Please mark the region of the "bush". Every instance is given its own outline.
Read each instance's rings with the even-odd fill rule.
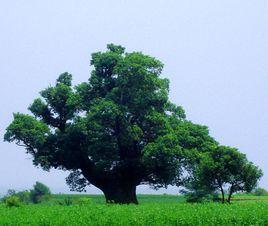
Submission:
[[[256,188],[253,192],[254,195],[260,196],[264,196],[268,195],[268,191],[266,189],[258,187],[259,188]]]
[[[20,203],[31,203],[29,202],[35,203],[39,203],[42,201],[47,200],[50,198],[51,194],[50,189],[45,185],[39,182],[36,182],[33,189],[29,191],[28,190],[17,192],[14,190],[13,189],[9,189],[6,196],[4,196],[2,200],[4,203],[16,200],[19,200]],[[13,203],[9,204],[12,205],[12,204]]]
[[[23,191],[15,193],[15,196],[19,198],[21,202],[25,203],[29,203],[30,201],[30,192],[28,190],[24,190],[26,191]]]
[[[25,190],[26,191],[16,192],[15,190],[11,189],[9,189],[7,193],[3,198],[2,201],[5,202],[6,202],[7,199],[11,197],[17,197],[21,203],[28,203],[30,202],[29,191]]]
[[[14,196],[10,196],[5,199],[5,205],[8,207],[17,207],[21,206],[21,202],[19,198],[18,197],[13,195]]]
[[[86,205],[91,203],[91,199],[89,198],[81,198],[74,200],[74,204],[81,205]]]
[[[193,203],[199,203],[212,201],[214,202],[218,202],[222,200],[219,198],[219,194],[217,192],[210,190],[208,190],[200,188],[195,188],[191,187],[190,189],[184,189],[180,190],[180,192],[182,195],[183,193],[186,200],[186,202]]]
[[[35,184],[33,189],[30,192],[30,200],[34,203],[40,203],[40,202],[48,200],[51,196],[51,193],[49,188],[45,185],[39,182],[35,182],[37,183]]]
[[[73,205],[73,199],[69,197],[64,198],[63,200],[59,200],[58,203],[59,205],[68,206]]]
[[[59,200],[57,203],[60,205],[66,206],[75,205],[86,205],[91,204],[91,199],[89,198],[85,198],[87,197],[83,198],[73,199],[71,197],[67,197],[62,200]]]
[[[202,191],[196,191],[194,192],[190,192],[186,194],[185,193],[186,201],[186,202],[190,202],[191,203],[196,202],[200,202],[198,203],[208,201],[210,198],[209,194],[206,193]]]

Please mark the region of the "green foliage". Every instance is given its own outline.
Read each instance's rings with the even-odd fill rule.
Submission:
[[[27,191],[21,191],[16,193],[15,196],[17,196],[20,200],[22,203],[29,203],[30,201],[30,192],[26,190]]]
[[[234,148],[227,147],[223,146],[217,146],[209,152],[203,154],[199,163],[194,170],[192,177],[188,185],[192,190],[197,190],[201,188],[209,194],[212,192],[221,192],[222,196],[222,202],[226,201],[225,200],[225,190],[227,190],[228,195],[227,200],[230,203],[232,194],[236,192],[243,191],[249,192],[253,190],[257,185],[258,181],[262,175],[262,171],[256,166],[252,163],[248,161],[245,155],[239,152]]]
[[[194,188],[190,190],[190,189],[184,191],[180,191],[185,194],[184,195],[186,202],[193,203],[200,203],[212,201],[219,201],[218,194],[208,190],[204,188]]]
[[[74,200],[74,204],[81,205],[87,205],[92,203],[92,200],[91,199],[87,197],[82,197],[84,198],[81,198]]]
[[[21,202],[19,198],[20,197],[18,197],[14,195],[7,197],[4,201],[4,202],[7,208],[8,207],[17,207],[21,206]]]
[[[11,189],[9,189],[7,193],[2,199],[3,203],[4,202],[10,197],[17,197],[21,203],[29,203],[30,201],[30,192],[26,190],[25,191],[21,191],[17,192],[15,190]]]
[[[49,202],[44,203],[46,204],[53,205],[55,204],[64,205],[65,199],[67,200],[71,200],[71,205],[74,205],[78,199],[82,199],[87,198],[85,199],[90,199],[90,204],[94,205],[97,204],[104,204],[105,202],[105,197],[102,195],[98,195],[78,194],[53,194]],[[160,203],[158,204],[165,203],[180,203],[185,201],[185,197],[182,195],[150,195],[138,194],[137,197],[139,201],[141,204],[148,203]]]
[[[46,140],[49,133],[49,129],[47,125],[40,121],[37,121],[34,117],[27,115],[19,113],[15,113],[14,116],[14,120],[12,124],[10,124],[4,137],[5,140],[11,142],[16,141],[17,144],[25,147],[28,153],[35,155],[35,149],[41,148],[44,144]]]
[[[34,203],[39,203],[41,202],[49,199],[51,195],[50,189],[45,185],[39,182],[35,182],[37,183],[35,184],[32,190],[30,190],[30,200]]]
[[[217,194],[208,194],[207,191],[199,191],[199,190],[194,192],[188,193],[186,195],[186,201],[190,203],[201,203],[213,201],[215,202],[219,202],[220,200],[220,199]]]
[[[6,208],[0,204],[0,225],[84,225],[86,221],[87,225],[138,225],[150,225],[154,226],[167,225],[254,225],[267,225],[268,221],[268,201],[240,201],[235,202],[231,205],[221,205],[217,203],[206,203],[198,204],[178,203],[176,196],[173,196],[174,201],[162,196],[146,196],[146,202],[141,201],[141,205],[107,205],[101,204],[79,205],[64,206],[56,205],[25,205],[18,208]]]
[[[85,197],[73,198],[69,196],[67,197],[66,197],[62,199],[57,201],[57,204],[65,206],[78,205],[87,205],[92,203],[92,202],[91,198],[87,197]]]
[[[254,189],[252,193],[257,196],[268,196],[268,191],[266,189],[259,187],[255,189]]]
[[[203,143],[215,142],[209,137],[207,128],[196,126],[185,118],[185,113],[181,106],[177,106],[168,100],[169,80],[160,77],[164,65],[158,60],[140,52],[125,53],[125,47],[109,44],[106,51],[92,54],[91,65],[93,69],[88,82],[72,87],[72,75],[66,72],[60,75],[55,84],[40,92],[41,97],[34,100],[29,109],[34,116],[27,115],[18,113],[14,114],[14,120],[7,129],[4,139],[9,142],[15,141],[18,145],[22,145],[33,157],[33,162],[36,166],[40,166],[44,169],[56,168],[71,171],[71,175],[66,180],[72,189],[83,190],[85,186],[91,183],[110,195],[112,199],[120,200],[120,193],[125,195],[139,184],[149,184],[155,188],[164,187],[181,183],[182,167],[184,159],[183,150],[203,148]],[[116,193],[112,195],[110,189]]]
[[[70,197],[65,197],[64,199],[60,200],[57,201],[57,204],[65,206],[68,206],[73,205],[73,199]]]
[[[198,172],[205,172],[210,170],[205,167],[206,162],[211,169],[219,171],[221,179],[230,181],[230,174],[235,175],[232,188],[235,192],[241,190],[239,183],[243,180],[243,190],[249,191],[254,187],[259,177],[258,171],[252,163],[243,164],[243,174],[239,175],[235,173],[236,167],[236,160],[243,159],[243,155],[232,162],[228,159],[232,158],[232,152],[226,152],[209,134],[209,129],[205,126],[195,124],[188,120],[182,107],[170,102],[168,97],[169,87],[169,80],[162,77],[163,64],[157,59],[139,52],[126,53],[124,47],[108,43],[106,51],[93,53],[90,61],[92,68],[91,75],[87,82],[72,86],[72,75],[66,72],[59,76],[54,86],[50,86],[40,92],[40,97],[34,100],[29,109],[34,116],[15,112],[13,122],[8,126],[4,137],[5,141],[14,142],[26,148],[27,153],[32,154],[34,166],[39,166],[46,170],[53,168],[71,171],[66,181],[72,190],[83,191],[87,185],[92,184],[103,191],[108,201],[119,203],[137,203],[135,191],[136,187],[141,184],[146,184],[156,189],[170,185],[182,186],[188,179],[185,175],[192,177],[200,176]],[[219,152],[224,151],[223,161],[217,162],[209,153],[219,146]],[[210,186],[215,187],[214,178],[205,179],[200,181],[211,181]],[[232,172],[225,175],[225,171],[229,172],[232,167]],[[38,202],[38,198],[33,201]]]

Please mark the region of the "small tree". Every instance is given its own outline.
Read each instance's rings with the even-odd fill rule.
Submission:
[[[262,175],[262,171],[256,166],[252,163],[248,161],[245,155],[237,151],[237,149],[224,146],[219,146],[209,151],[211,152],[204,153],[200,162],[196,168],[193,173],[194,180],[189,184],[197,183],[199,187],[205,187],[210,193],[212,190],[220,192],[222,197],[222,203],[226,202],[225,201],[225,194],[227,189],[227,203],[231,201],[232,194],[239,191],[244,191],[249,192],[253,190],[256,186],[258,181]]]
[[[50,189],[45,185],[39,182],[36,182],[36,183],[33,188],[34,189],[30,190],[30,200],[34,203],[39,203],[44,200],[49,198],[49,197],[51,194]]]

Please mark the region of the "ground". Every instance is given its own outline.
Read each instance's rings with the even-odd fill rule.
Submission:
[[[197,204],[193,204],[185,203],[183,196],[161,195],[138,195],[140,205],[120,205],[104,204],[104,197],[100,195],[54,195],[50,201],[40,204],[30,204],[19,207],[14,207],[8,208],[2,204],[0,206],[0,225],[66,225],[105,225],[109,226],[116,225],[171,225],[268,225],[268,197],[244,195],[235,196],[232,204],[211,203]],[[70,206],[66,200],[73,200]]]

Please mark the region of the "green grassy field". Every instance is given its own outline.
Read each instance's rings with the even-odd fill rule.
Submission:
[[[268,225],[268,197],[246,196],[236,196],[234,200],[239,199],[231,204],[212,203],[196,204],[185,203],[183,196],[159,195],[140,195],[139,198],[140,205],[111,205],[104,204],[104,200],[103,196],[97,195],[54,195],[51,201],[41,204],[30,204],[17,207],[8,208],[2,204],[0,206],[0,225],[80,225],[147,225],[226,225]],[[68,206],[58,204],[67,197],[74,199],[81,199],[90,197],[90,203],[82,205],[75,204]]]

